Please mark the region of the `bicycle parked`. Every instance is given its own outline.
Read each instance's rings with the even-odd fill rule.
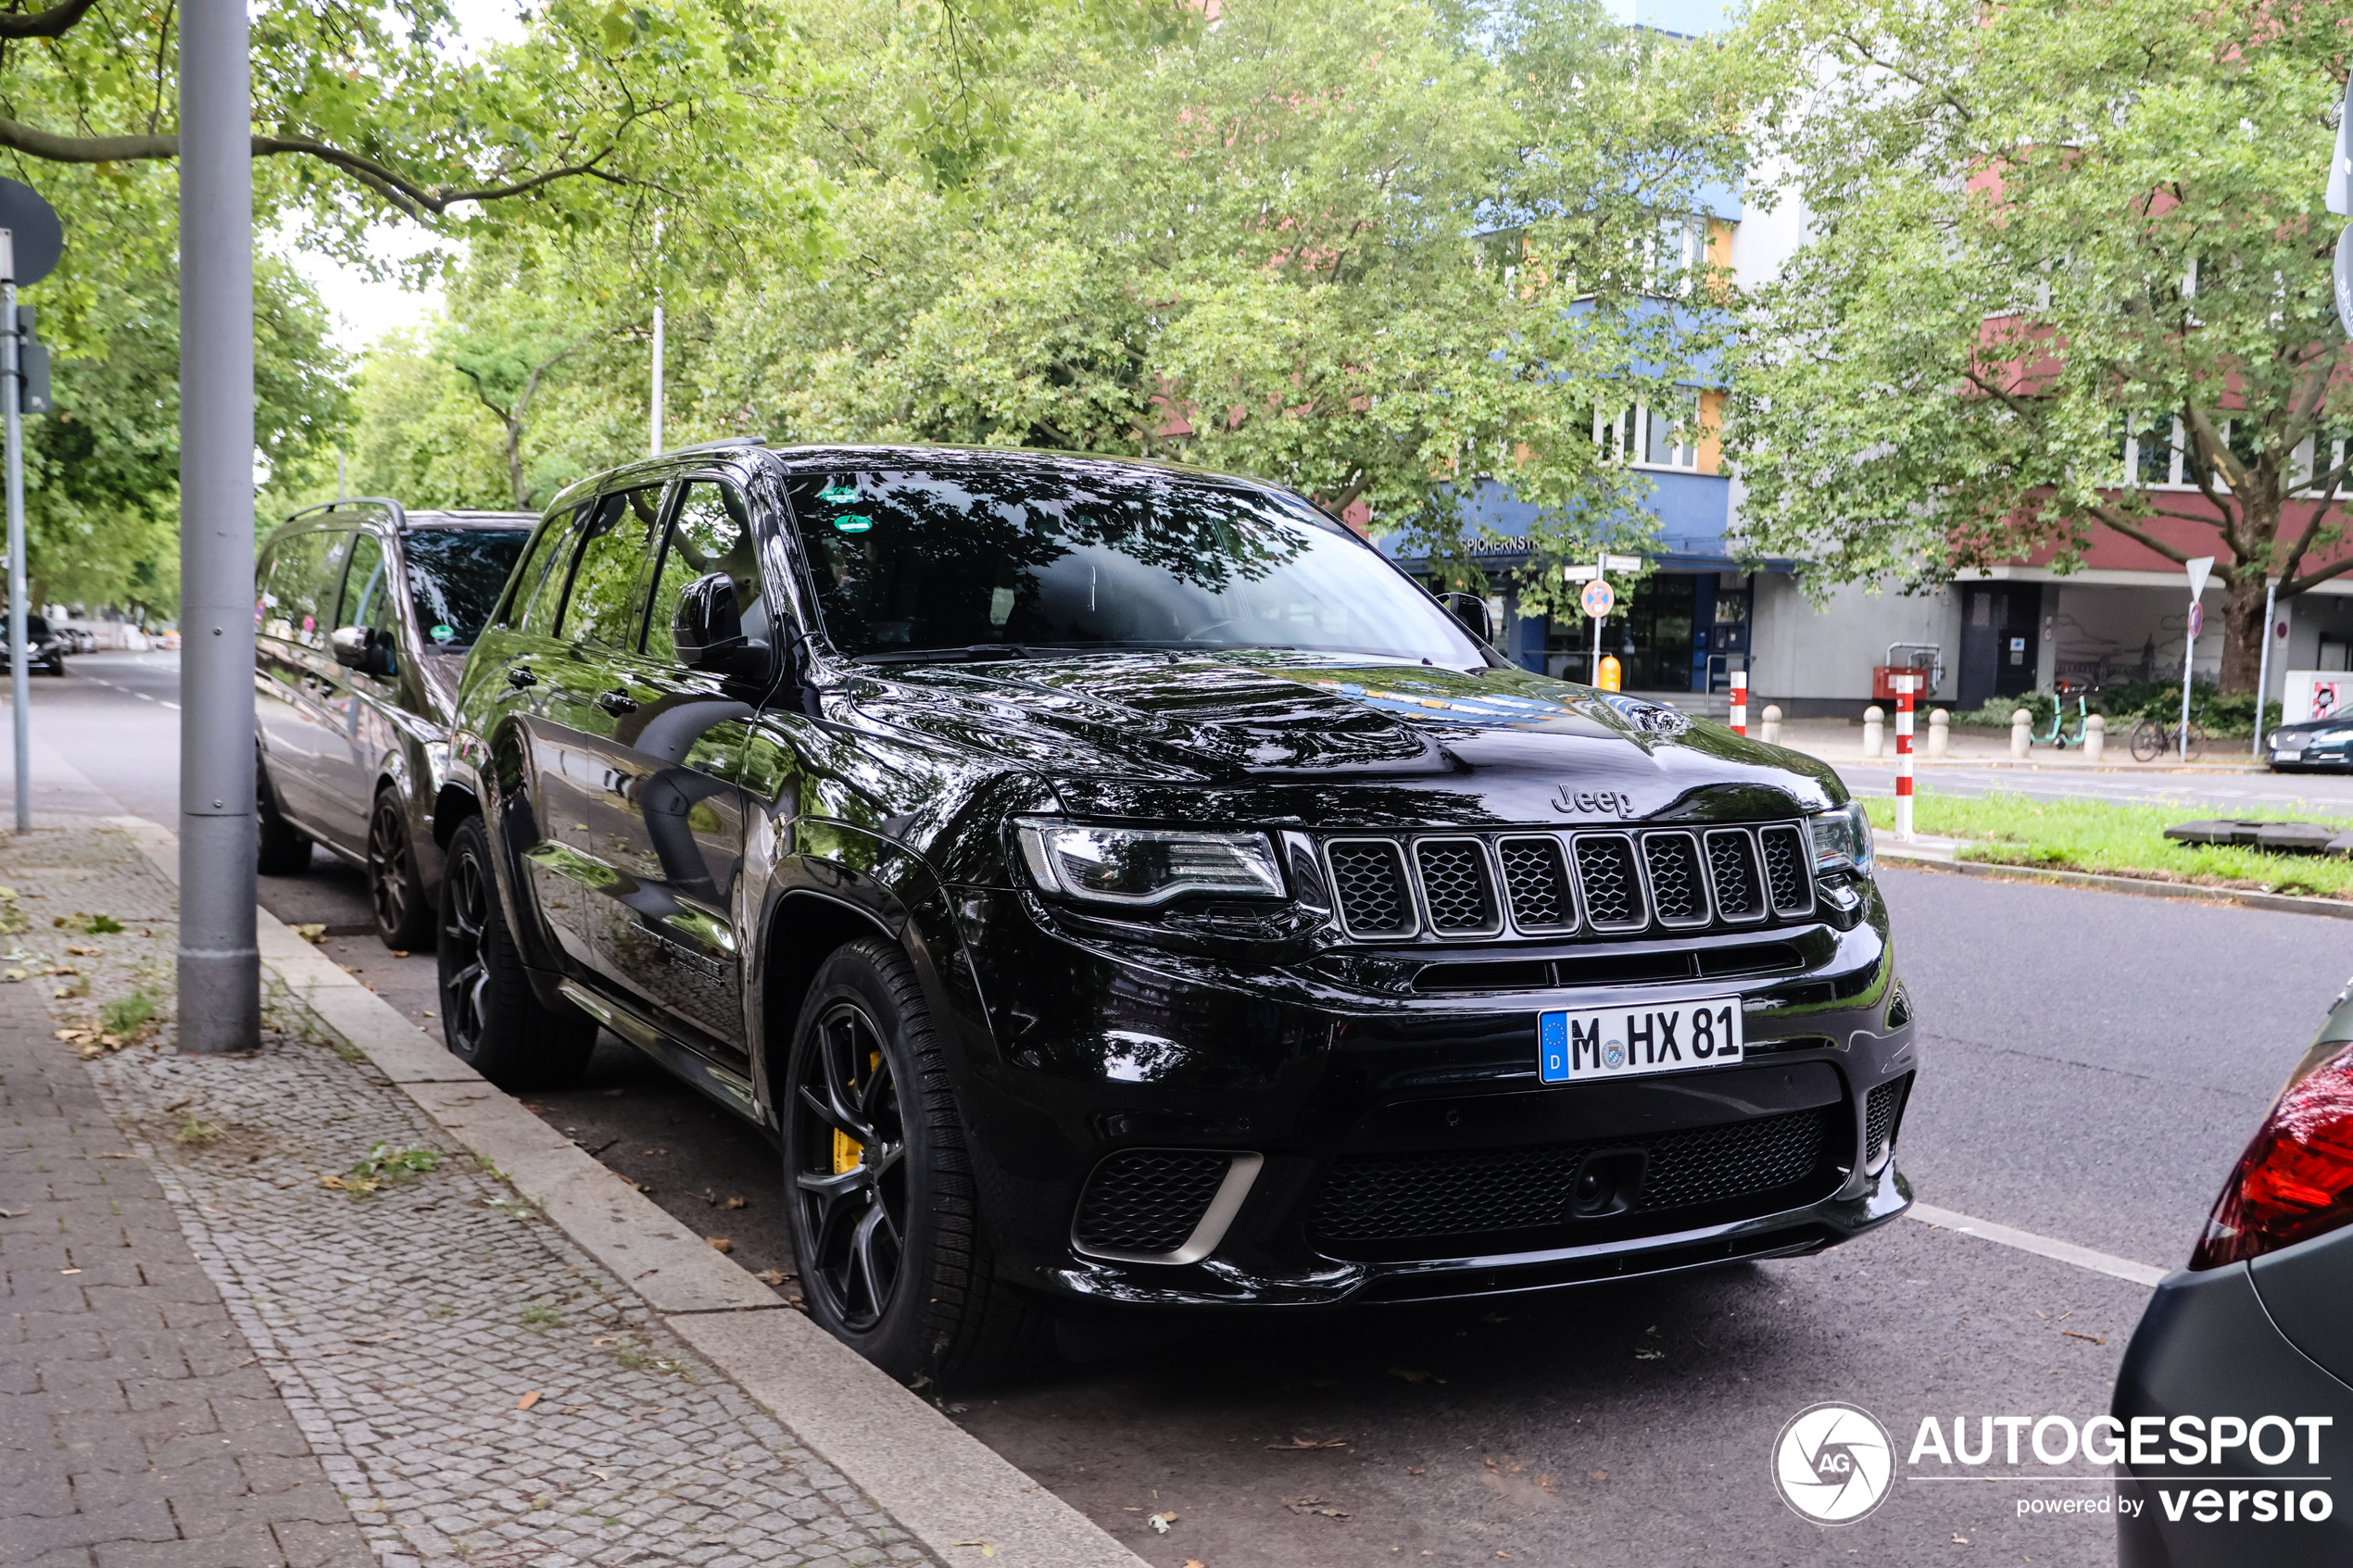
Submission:
[[[2202,728],[2194,722],[2188,726],[2186,750],[2183,746],[2181,728],[2153,716],[2144,716],[2136,725],[2131,734],[2131,752],[2136,761],[2146,762],[2167,756],[2178,756],[2193,761],[2199,758],[2208,737]]]

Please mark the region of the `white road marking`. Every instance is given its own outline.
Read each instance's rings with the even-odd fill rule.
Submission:
[[[170,709],[177,710],[182,707],[177,702],[164,701],[161,705]]]
[[[1936,1228],[1952,1230],[2148,1287],[2154,1287],[2170,1271],[1957,1212],[1915,1202],[1907,1215]]]

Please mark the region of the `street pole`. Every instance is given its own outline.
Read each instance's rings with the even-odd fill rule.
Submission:
[[[1595,616],[1593,620],[1593,647],[1591,684],[1598,689],[1600,684],[1604,625],[1606,617]],[[1606,559],[1605,555],[1597,561],[1595,581],[1600,581],[1604,579]]]
[[[665,324],[663,307],[658,289],[652,317],[650,421],[650,456],[660,457],[663,451]],[[658,218],[654,224],[655,258],[658,266],[661,233],[661,222]]]
[[[1894,677],[1892,683],[1896,694],[1896,767],[1894,809],[1895,830],[1900,842],[1913,843],[1914,779],[1913,743],[1915,721],[1915,693],[1920,678],[1907,674]]]
[[[31,832],[29,706],[30,695],[26,531],[23,508],[19,363],[15,254],[12,231],[0,230],[0,379],[5,381],[6,509],[8,558],[8,620],[6,630],[10,651],[13,760],[16,780],[15,829],[19,834]]]
[[[2179,744],[2179,758],[2185,765],[2188,760],[2189,732],[2191,716],[2191,684],[2195,644],[2199,629],[2200,601],[2194,597],[2191,602],[2189,616],[2185,625],[2185,644]]]
[[[2253,760],[2261,762],[2265,737],[2263,719],[2268,693],[2268,667],[2273,637],[2277,579],[2267,579],[2266,606],[2259,666],[2259,679],[2254,728]]]
[[[215,1053],[253,1047],[259,1035],[256,897],[254,623],[253,245],[248,22],[244,0],[187,0],[182,9],[180,59],[182,717],[177,1041],[183,1053]]]

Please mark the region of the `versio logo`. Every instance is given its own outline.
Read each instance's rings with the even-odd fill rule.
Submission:
[[[1781,1429],[1773,1454],[1775,1479],[1782,1499],[1799,1515],[1817,1524],[1843,1524],[1865,1518],[1885,1499],[1893,1476],[1893,1449],[1887,1432],[1874,1417],[1857,1407],[1827,1401],[1801,1411]]]

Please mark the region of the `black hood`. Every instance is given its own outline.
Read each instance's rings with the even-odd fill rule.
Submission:
[[[1783,816],[1844,800],[1844,792],[1827,765],[1649,703],[1507,668],[1467,671],[1421,665],[1240,652],[1230,654],[1099,654],[893,667],[862,673],[846,694],[863,719],[995,757],[1043,778],[1073,815],[1202,821],[1297,821],[1311,824],[1479,823]]]

